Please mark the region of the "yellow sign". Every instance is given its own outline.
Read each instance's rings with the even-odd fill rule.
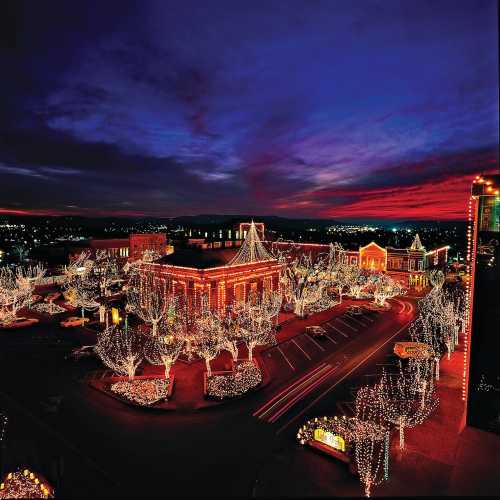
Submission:
[[[119,314],[119,310],[118,309],[113,307],[111,310],[112,314],[112,321],[114,325],[119,324],[121,318]]]
[[[314,439],[327,445],[335,449],[345,452],[345,440],[341,436],[333,434],[332,432],[326,431],[322,428],[318,428],[314,430]]]

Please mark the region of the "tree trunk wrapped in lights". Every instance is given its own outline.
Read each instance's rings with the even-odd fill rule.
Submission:
[[[14,270],[7,267],[0,268],[0,322],[7,324],[12,323],[16,319],[18,311],[31,303],[32,296],[36,285],[44,276],[45,270],[41,265],[31,267],[18,267]]]
[[[135,314],[147,324],[151,325],[152,332],[152,336],[156,336],[158,331],[158,326],[162,321],[171,322],[175,316],[176,302],[176,298],[171,292],[171,283],[165,280],[156,278],[152,272],[132,276],[129,282],[127,290],[127,311]]]
[[[400,440],[400,449],[405,449],[405,429],[417,426],[423,422],[437,406],[439,401],[432,387],[428,387],[421,399],[419,398],[418,391],[420,384],[417,386],[412,373],[404,370],[400,364],[399,373],[393,376],[389,375],[384,371],[378,387],[382,403],[383,413],[383,417],[387,423],[397,426],[399,430]]]
[[[373,284],[373,295],[375,303],[379,306],[384,307],[387,299],[400,295],[404,295],[406,291],[400,283],[386,274],[379,274],[372,276],[371,280]]]
[[[324,310],[335,305],[336,301],[330,291],[331,287],[336,285],[333,280],[336,273],[335,266],[342,248],[338,245],[331,245],[329,253],[320,254],[313,258],[312,254],[306,254],[299,248],[292,246],[286,251],[275,250],[276,257],[282,265],[282,269],[280,277],[281,288],[285,301],[293,306],[293,311],[297,316],[302,317],[309,312]]]
[[[419,315],[409,328],[410,334],[412,341],[423,342],[431,346],[434,353],[435,363],[435,377],[439,380],[439,361],[445,348],[449,359],[457,344],[458,340],[458,333],[464,313],[462,296],[460,291],[443,291],[441,274],[435,273],[431,275],[431,282],[436,283],[433,289],[423,298],[419,302]]]
[[[194,347],[196,354],[205,360],[207,371],[207,375],[210,377],[212,373],[211,370],[210,361],[216,358],[220,352],[224,347],[224,343],[222,327],[222,320],[216,311],[211,310],[206,302],[206,296],[202,299],[206,304],[201,307],[201,313],[197,315],[195,322],[196,336]]]
[[[274,344],[276,341],[273,323],[274,318],[279,310],[279,295],[274,292],[260,296],[251,295],[247,301],[235,304],[233,312],[242,340],[247,345],[249,361],[253,359],[253,351],[256,346],[261,345]]]
[[[184,340],[178,337],[169,331],[163,329],[160,324],[160,330],[157,336],[149,338],[145,343],[144,352],[145,357],[148,362],[154,365],[164,365],[165,369],[165,379],[169,380],[171,368],[178,358],[184,346]]]
[[[144,337],[137,331],[133,328],[122,329],[115,325],[107,328],[99,334],[97,343],[94,349],[97,354],[106,366],[118,374],[127,375],[130,381],[134,378],[137,369],[144,357]]]
[[[320,418],[317,417],[308,421],[298,430],[297,439],[302,444],[309,443],[317,440],[316,435],[318,431],[331,434],[342,438],[342,452],[348,452],[351,458],[355,460],[360,480],[368,498],[371,494],[373,487],[381,483],[386,477],[386,471],[388,456],[387,428],[368,420],[363,420],[356,417],[348,418],[344,416],[340,417],[328,417]]]
[[[364,291],[368,284],[368,275],[357,265],[349,265],[349,272],[347,273],[349,277],[347,284],[348,290],[348,294],[352,297],[359,299],[361,298]]]
[[[84,317],[84,311],[88,310],[92,311],[100,307],[98,300],[100,293],[100,288],[99,281],[94,269],[95,261],[90,258],[90,252],[84,251],[72,262],[64,270],[65,280],[64,287],[66,290],[66,296],[70,298],[71,305],[81,308],[82,317]]]

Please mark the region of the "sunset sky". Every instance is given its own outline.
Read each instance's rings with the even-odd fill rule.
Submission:
[[[498,43],[496,1],[289,0],[285,1],[79,1],[23,2],[16,45],[0,47],[1,72],[0,83],[0,213],[173,216],[206,213],[242,213],[348,219],[463,219],[471,177],[498,167]]]

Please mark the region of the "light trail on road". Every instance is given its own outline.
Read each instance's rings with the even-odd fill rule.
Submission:
[[[277,434],[279,434],[293,423],[330,392],[339,384],[344,380],[376,353],[408,326],[409,321],[400,328],[392,335],[365,356],[353,367],[338,380],[324,391],[302,410],[279,429],[278,428]]]

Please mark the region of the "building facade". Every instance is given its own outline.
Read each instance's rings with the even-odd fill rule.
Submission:
[[[373,242],[356,250],[344,250],[342,257],[345,263],[356,265],[369,272],[385,272],[392,277],[407,287],[417,289],[422,288],[428,285],[427,271],[431,269],[445,269],[448,258],[448,245],[427,252],[417,233],[412,244],[409,248],[401,249],[390,247],[384,248]],[[321,254],[327,254],[330,248],[329,244],[298,243],[281,241],[267,243],[274,250],[286,250],[292,247],[298,251],[310,254],[314,257]]]
[[[69,257],[70,261],[73,260],[84,251],[89,251],[94,257],[97,250],[104,250],[114,257],[124,262],[141,259],[145,251],[153,251],[158,253],[161,257],[170,251],[167,243],[167,239],[165,233],[131,233],[128,238],[102,239],[97,239],[91,238],[85,245],[81,245],[71,251]]]
[[[240,249],[224,248],[215,249],[193,248],[180,249],[153,263],[145,263],[141,265],[140,274],[152,273],[155,278],[165,283],[165,288],[171,293],[184,298],[190,307],[199,307],[203,298],[206,298],[210,307],[222,309],[238,301],[244,301],[252,294],[262,295],[267,292],[276,291],[280,288],[279,280],[280,276],[281,264],[267,252],[262,244],[255,224],[250,223],[248,227],[246,237]]]
[[[500,366],[498,359],[500,344],[498,329],[500,320],[500,175],[485,177],[479,176],[472,182],[469,211],[467,262],[468,280],[466,281],[467,319],[464,342],[463,398],[466,403],[466,416],[464,424],[500,434]]]

